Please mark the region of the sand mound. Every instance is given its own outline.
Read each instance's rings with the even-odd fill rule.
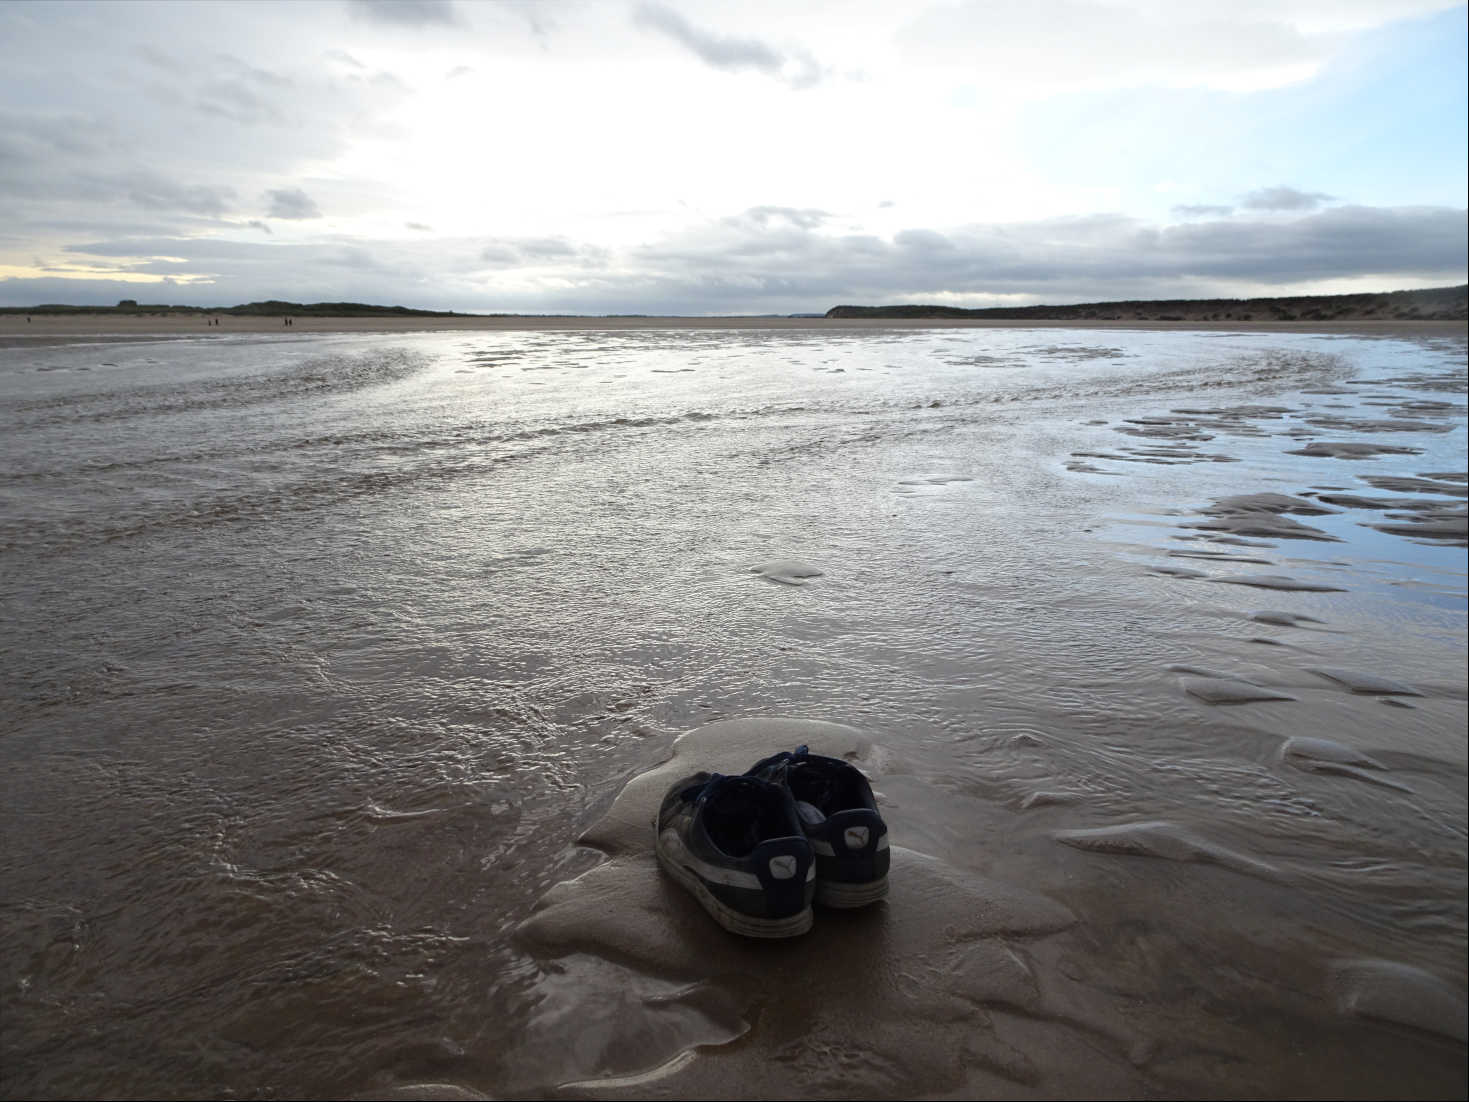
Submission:
[[[804,585],[809,579],[823,576],[824,572],[820,569],[807,563],[793,559],[779,559],[750,568],[751,572],[770,581],[787,585]]]
[[[1231,678],[1201,677],[1184,677],[1183,688],[1189,694],[1212,704],[1239,704],[1264,701],[1294,701],[1295,697],[1245,681]]]
[[[1349,460],[1362,460],[1385,454],[1421,454],[1421,449],[1404,446],[1362,442],[1314,442],[1300,449],[1292,450],[1287,453],[1313,457],[1322,457]]]
[[[1043,1018],[1059,1012],[1048,1004],[1023,943],[1069,928],[1076,920],[1068,908],[1016,885],[995,881],[895,845],[891,894],[885,903],[857,912],[819,911],[814,933],[786,942],[756,942],[729,935],[712,922],[690,895],[661,873],[652,854],[652,821],[662,794],[679,777],[699,769],[739,772],[761,756],[805,742],[816,752],[849,759],[870,772],[880,772],[884,755],[860,731],[829,723],[776,719],[717,722],[682,736],[669,762],[629,782],[604,819],[582,838],[611,859],[546,894],[517,936],[547,967],[579,977],[576,985],[550,985],[544,1007],[566,999],[566,1012],[543,1014],[540,1024],[571,1051],[586,1044],[584,1018],[570,1006],[617,1005],[618,1021],[603,1027],[583,1059],[589,1092],[627,1087],[686,1069],[685,1053],[753,1031],[765,1043],[724,1046],[712,1080],[695,1079],[689,1089],[714,1089],[737,1073],[741,1096],[773,1096],[796,1065],[823,1085],[823,1093],[854,1096],[882,1085],[883,1092],[956,1087],[979,1066],[1006,1082],[1034,1083],[1040,1073],[1030,1059],[986,1028],[985,1007],[1004,1007]],[[679,1015],[661,1012],[669,998],[685,1008]],[[902,820],[889,818],[895,836],[902,841]]]
[[[1315,668],[1307,671],[1344,686],[1354,693],[1368,694],[1420,696],[1424,694],[1409,685],[1378,675],[1366,672],[1337,668]]]
[[[1321,583],[1309,582],[1282,575],[1242,575],[1230,577],[1219,577],[1212,580],[1233,584],[1285,591],[1316,592],[1343,592],[1342,587]]]

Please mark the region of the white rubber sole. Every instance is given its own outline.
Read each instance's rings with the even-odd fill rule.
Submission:
[[[838,909],[847,909],[863,907],[884,899],[888,893],[888,879],[885,875],[882,879],[861,883],[847,883],[817,880],[814,901],[823,906]]]
[[[808,906],[802,911],[785,919],[764,919],[743,914],[725,905],[711,893],[697,875],[665,852],[660,840],[656,850],[660,866],[691,893],[718,924],[728,931],[745,937],[774,939],[798,936],[806,933],[812,928],[814,917],[812,908]]]

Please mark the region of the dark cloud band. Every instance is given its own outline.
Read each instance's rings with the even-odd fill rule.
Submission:
[[[1387,288],[1407,282],[1459,283],[1465,281],[1466,211],[1452,208],[1341,206],[1294,216],[1231,217],[1160,226],[1109,214],[1008,224],[975,224],[945,231],[913,227],[889,237],[827,232],[824,211],[769,206],[755,208],[643,246],[619,251],[561,237],[446,239],[417,235],[405,240],[308,244],[186,236],[117,237],[66,246],[63,252],[133,274],[207,273],[213,283],[174,291],[172,301],[207,304],[275,297],[397,302],[410,284],[427,307],[476,311],[620,313],[761,313],[823,309],[838,302],[876,303],[1009,294],[1056,302],[1235,295],[1240,286],[1301,290],[1326,281],[1371,278]],[[17,306],[46,301],[106,302],[87,281],[71,281],[65,293],[52,281],[0,280],[0,301]]]

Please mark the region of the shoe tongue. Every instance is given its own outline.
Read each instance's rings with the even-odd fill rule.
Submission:
[[[825,821],[826,817],[816,806],[807,802],[797,800],[795,806],[798,814],[803,823],[810,825],[819,825]]]

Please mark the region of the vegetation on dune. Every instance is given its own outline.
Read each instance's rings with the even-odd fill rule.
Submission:
[[[968,318],[998,320],[1302,321],[1361,320],[1469,320],[1469,284],[1451,287],[1377,293],[1232,299],[1122,301],[1053,306],[1049,305],[970,309],[939,305],[837,306],[827,312],[827,318]]]

